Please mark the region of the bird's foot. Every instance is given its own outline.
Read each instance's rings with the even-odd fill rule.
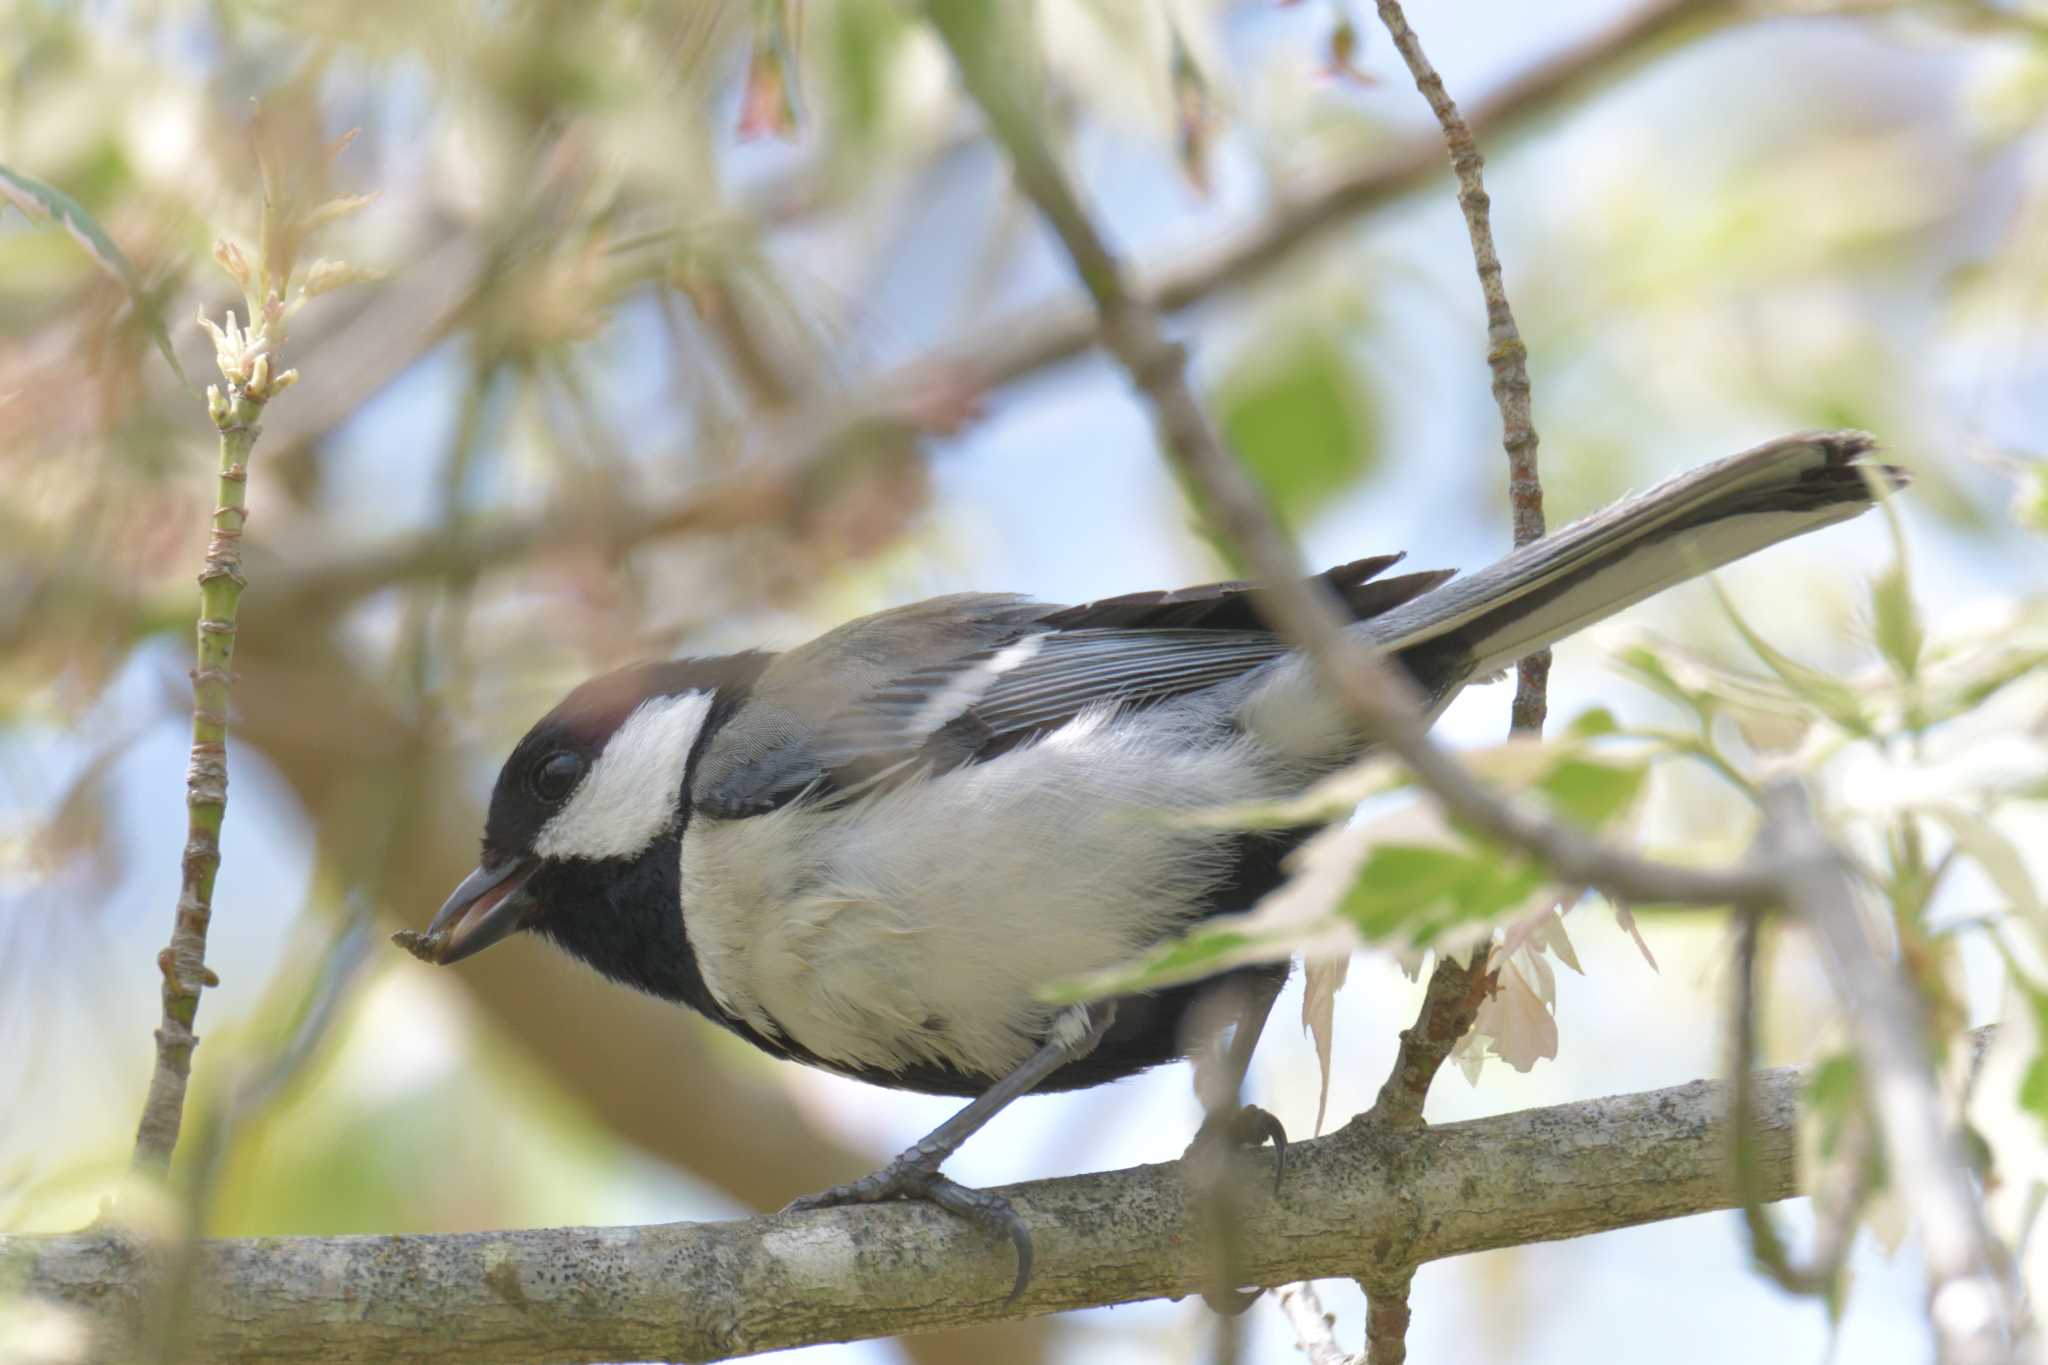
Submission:
[[[1249,1150],[1271,1143],[1275,1154],[1273,1186],[1277,1195],[1283,1177],[1289,1140],[1284,1127],[1277,1117],[1255,1105],[1246,1104],[1236,1110],[1208,1115],[1183,1155],[1183,1161],[1220,1146],[1235,1150]]]
[[[965,1187],[939,1173],[937,1167],[945,1154],[914,1147],[871,1175],[793,1201],[783,1212],[798,1212],[891,1200],[929,1202],[1000,1237],[1007,1237],[1015,1249],[1017,1270],[1008,1302],[1014,1302],[1028,1285],[1033,1265],[1033,1245],[1030,1231],[1009,1200],[997,1194]]]
[[[1284,1170],[1288,1140],[1284,1127],[1272,1113],[1251,1104],[1236,1109],[1208,1115],[1182,1157],[1196,1185],[1196,1198],[1203,1218],[1217,1241],[1220,1262],[1225,1266],[1235,1263],[1237,1208],[1229,1188],[1227,1171],[1236,1153],[1271,1143],[1275,1149],[1274,1191],[1277,1195]],[[1262,1295],[1262,1289],[1231,1284],[1226,1272],[1225,1282],[1202,1289],[1202,1297],[1211,1310],[1223,1316],[1238,1316]]]

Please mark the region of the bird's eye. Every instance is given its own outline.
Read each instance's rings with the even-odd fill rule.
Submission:
[[[567,751],[558,751],[546,757],[534,770],[532,784],[534,792],[543,802],[554,804],[566,799],[583,775],[584,761],[580,755]]]

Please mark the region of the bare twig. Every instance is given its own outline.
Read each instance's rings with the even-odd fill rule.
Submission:
[[[1508,460],[1513,542],[1518,548],[1539,539],[1546,531],[1525,347],[1516,326],[1490,224],[1490,200],[1483,183],[1483,159],[1475,139],[1396,0],[1378,0],[1378,14],[1440,125],[1458,187],[1457,200],[1467,228],[1488,322],[1487,357]],[[1420,1126],[1429,1089],[1446,1058],[1473,1024],[1492,979],[1482,950],[1468,966],[1440,956],[1415,1026],[1402,1032],[1395,1065],[1367,1117],[1372,1121],[1399,1126]],[[1387,1266],[1378,1275],[1360,1281],[1367,1294],[1366,1359],[1369,1365],[1400,1365],[1405,1359],[1414,1265]],[[1552,654],[1547,648],[1517,662],[1517,687],[1511,710],[1511,733],[1541,734],[1547,710],[1547,682]]]
[[[1762,1196],[1751,1133],[1754,1105],[1752,1068],[1755,1064],[1759,1012],[1758,963],[1762,913],[1748,910],[1739,918],[1735,994],[1732,1004],[1730,1073],[1732,1080],[1731,1138],[1737,1189],[1754,1264],[1787,1292],[1832,1300],[1839,1292],[1841,1272],[1851,1249],[1866,1188],[1861,1150],[1866,1127],[1852,1122],[1843,1138],[1855,1145],[1849,1159],[1858,1169],[1855,1190],[1835,1207],[1820,1213],[1815,1249],[1807,1264],[1795,1263]]]
[[[1191,1233],[1192,1210],[1177,1162],[1012,1187],[1004,1192],[1035,1231],[1036,1272],[1020,1301],[1005,1303],[1014,1273],[1006,1246],[930,1207],[890,1204],[723,1222],[410,1235],[204,1241],[186,1326],[192,1359],[298,1361],[706,1360],[807,1344],[882,1336],[1198,1292],[1213,1276],[1210,1254]],[[1374,1274],[1383,1243],[1417,1263],[1504,1246],[1573,1237],[1733,1206],[1726,1082],[1697,1081],[1680,1087],[1405,1131],[1358,1127],[1290,1147],[1288,1182],[1280,1199],[1246,1201],[1241,1228],[1244,1272],[1255,1285]],[[161,1262],[112,1229],[57,1236],[0,1236],[0,1260],[21,1292],[78,1307],[113,1344],[94,1358],[124,1358],[120,1338],[143,1318]],[[1795,1194],[1796,1120],[1807,1074],[1788,1067],[1757,1078],[1759,1150],[1768,1198]]]
[[[1359,1365],[1357,1356],[1341,1347],[1335,1336],[1335,1316],[1325,1309],[1312,1283],[1300,1282],[1284,1286],[1277,1293],[1276,1298],[1294,1330],[1298,1346],[1310,1365]]]
[[[178,1140],[192,1055],[198,1040],[193,1030],[201,991],[219,980],[204,963],[213,889],[220,861],[220,835],[226,806],[228,710],[239,601],[246,581],[240,566],[248,467],[264,406],[296,376],[271,373],[272,358],[254,340],[264,334],[252,317],[251,345],[238,372],[222,363],[228,390],[208,389],[208,411],[218,434],[217,498],[200,584],[191,747],[186,782],[188,833],[181,860],[181,884],[170,943],[156,958],[162,979],[162,1019],[155,1033],[156,1062],[137,1133],[133,1164],[140,1170],[166,1170]],[[230,315],[228,333],[238,345],[243,338]]]
[[[1846,1014],[1866,1099],[1884,1146],[1888,1184],[1915,1217],[1928,1284],[1927,1308],[1941,1365],[2000,1365],[2036,1356],[2019,1342],[2021,1314],[2008,1257],[1986,1224],[1968,1162],[1936,1080],[1923,1003],[1894,962],[1874,942],[1857,897],[1850,867],[1829,844],[1803,788],[1787,781],[1767,789],[1765,837],[1776,847],[1786,870],[1788,906],[1814,937],[1835,994]]]
[[[1470,965],[1439,955],[1414,1026],[1401,1032],[1396,1063],[1364,1120],[1399,1127],[1420,1126],[1428,1090],[1446,1058],[1470,1029],[1495,977],[1485,966],[1485,948],[1479,949]]]
[[[1497,974],[1487,969],[1487,948],[1481,947],[1468,965],[1444,954],[1438,957],[1414,1025],[1401,1033],[1396,1061],[1372,1108],[1353,1121],[1358,1124],[1411,1130],[1423,1126],[1423,1111],[1429,1089],[1447,1057],[1470,1028]],[[1405,1337],[1410,1318],[1409,1295],[1416,1266],[1412,1260],[1382,1265],[1373,1274],[1359,1278],[1367,1296],[1366,1365],[1398,1365],[1406,1356]]]
[[[1488,195],[1482,180],[1483,159],[1473,135],[1407,21],[1398,0],[1376,0],[1379,16],[1441,126],[1458,186],[1457,202],[1465,219],[1487,314],[1489,366],[1492,372],[1492,391],[1502,419],[1503,441],[1508,458],[1514,544],[1519,548],[1545,534],[1543,495],[1537,460],[1538,437],[1534,424],[1526,355],[1504,286],[1502,268],[1491,232]],[[1520,661],[1512,715],[1512,730],[1540,735],[1547,709],[1547,681],[1551,656],[1547,648]]]
[[[1361,1277],[1360,1283],[1367,1296],[1365,1365],[1403,1365],[1407,1357],[1406,1336],[1411,1320],[1409,1300],[1414,1272],[1412,1266]]]

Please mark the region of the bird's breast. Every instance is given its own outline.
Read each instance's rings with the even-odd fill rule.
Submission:
[[[977,1075],[1002,1076],[1038,1046],[1055,1011],[1039,998],[1050,984],[1122,963],[1206,912],[1236,866],[1239,836],[1161,818],[1192,808],[1273,797],[1298,788],[1301,775],[1242,737],[1195,746],[1146,717],[1096,712],[993,760],[911,780],[852,805],[795,804],[744,820],[691,819],[680,849],[684,920],[706,984],[719,1006],[767,1036],[787,1039],[830,1063],[857,1070],[902,1070],[933,1063]]]

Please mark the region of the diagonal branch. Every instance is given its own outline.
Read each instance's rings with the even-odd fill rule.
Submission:
[[[1005,1303],[1013,1275],[1008,1250],[962,1222],[926,1207],[894,1204],[713,1223],[443,1234],[202,1241],[184,1328],[193,1358],[287,1362],[702,1360],[1199,1292],[1213,1275],[1177,1162],[1012,1187],[1004,1191],[1035,1230],[1037,1269],[1020,1302]],[[1734,1206],[1727,1084],[1699,1081],[1673,1088],[1401,1132],[1363,1123],[1290,1148],[1288,1181],[1279,1196],[1246,1201],[1241,1228],[1244,1271],[1257,1285],[1376,1274],[1383,1255],[1408,1265],[1497,1247],[1574,1237]],[[114,1231],[0,1237],[0,1260],[20,1290],[79,1310],[100,1334],[93,1358],[122,1358],[123,1335],[142,1323],[163,1261]],[[1807,1075],[1788,1067],[1757,1076],[1755,1149],[1764,1198],[1795,1193],[1796,1116]]]
[[[1829,843],[1803,787],[1785,782],[1766,791],[1766,837],[1778,844],[1788,863],[1788,906],[1816,940],[1831,986],[1845,1013],[1863,1079],[1863,1092],[1883,1141],[1889,1186],[1915,1217],[1928,1285],[1928,1312],[1941,1365],[1995,1365],[2038,1357],[2022,1350],[2015,1338],[2022,1318],[2008,1258],[1986,1222],[1952,1113],[1936,1086],[1925,1007],[1896,964],[1874,943],[1847,863]]]
[[[1528,852],[1548,865],[1563,883],[1593,887],[1624,902],[1698,905],[1771,904],[1782,888],[1775,869],[1755,862],[1724,871],[1686,868],[1636,857],[1489,789],[1429,735],[1414,685],[1352,635],[1324,585],[1302,575],[1298,555],[1241,463],[1227,450],[1186,380],[1184,350],[1164,339],[1157,317],[1129,291],[1117,262],[1041,137],[1012,55],[988,43],[984,28],[1005,11],[954,0],[936,0],[927,9],[953,55],[961,78],[1011,162],[1019,186],[1060,240],[1096,307],[1104,341],[1146,400],[1164,453],[1204,502],[1205,515],[1264,585],[1259,608],[1279,633],[1297,645],[1361,727],[1399,757],[1448,813],[1483,834]]]

